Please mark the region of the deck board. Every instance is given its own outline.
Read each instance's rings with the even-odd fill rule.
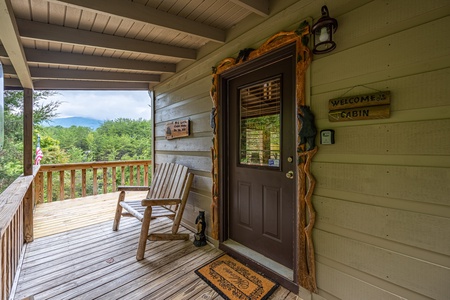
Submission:
[[[144,260],[139,262],[135,260],[140,226],[140,222],[133,218],[123,218],[118,231],[112,231],[112,225],[118,193],[113,193],[70,200],[40,204],[35,211],[35,242],[26,245],[25,255],[14,299],[22,299],[32,295],[36,299],[192,299],[223,299],[193,272],[194,270],[224,253],[209,245],[198,248],[192,244],[193,234],[189,241],[168,241],[148,242]],[[151,228],[161,232],[170,232],[171,220],[163,218],[151,221]],[[296,296],[280,286],[271,299],[291,299]],[[130,199],[142,199],[145,195],[145,191],[131,195]],[[186,228],[181,227],[181,232],[189,232]]]

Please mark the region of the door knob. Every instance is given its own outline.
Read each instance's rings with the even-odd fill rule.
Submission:
[[[286,173],[286,177],[289,179],[293,179],[294,177],[294,172],[292,171],[290,171]]]

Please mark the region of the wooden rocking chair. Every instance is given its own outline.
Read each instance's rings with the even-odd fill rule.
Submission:
[[[141,230],[136,258],[138,261],[144,258],[146,243],[147,239],[152,241],[159,240],[189,240],[189,234],[179,234],[178,231],[194,175],[188,172],[188,168],[181,165],[170,163],[164,163],[159,165],[155,173],[150,187],[134,186],[119,186],[117,191],[120,191],[113,227],[114,232],[118,230],[121,216],[130,216],[135,217],[142,222]],[[150,220],[160,217],[170,217],[173,221],[172,230],[172,234],[160,233],[153,233],[149,234]],[[125,195],[127,191],[148,191],[146,198],[140,201],[125,201]],[[127,212],[121,213],[124,208]]]

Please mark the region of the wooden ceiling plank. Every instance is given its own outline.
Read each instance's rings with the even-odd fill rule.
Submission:
[[[23,88],[33,89],[33,84],[30,72],[28,67],[25,53],[19,35],[19,33],[16,22],[11,4],[9,0],[0,0],[0,41],[2,42],[3,46],[7,53],[10,60],[16,71]]]
[[[26,56],[30,62],[41,63],[47,63],[53,65],[69,65],[89,67],[100,67],[112,69],[149,71],[171,73],[176,71],[176,64],[160,63],[156,63],[148,61],[124,60],[117,58],[113,58],[93,56],[84,55],[80,54],[44,51],[45,50],[25,49]]]
[[[137,3],[120,0],[98,0],[94,1],[90,0],[48,0],[51,2],[58,2],[76,6],[125,18],[151,24],[189,34],[202,37],[209,40],[224,43],[225,41],[225,31],[220,29],[216,28],[197,22],[180,17],[146,6]]]
[[[249,10],[261,16],[265,17],[269,16],[269,0],[229,0],[232,2]]]
[[[67,80],[37,80],[35,86],[35,90],[148,90],[149,84],[145,82],[119,82],[97,81],[89,81]]]
[[[167,56],[192,60],[196,58],[196,50],[187,48],[178,47],[122,37],[65,27],[26,20],[21,19],[17,19],[20,34],[24,38],[52,41],[72,44],[77,45],[83,45],[108,49],[143,53]]]
[[[160,75],[156,74],[138,74],[119,72],[104,72],[94,71],[72,70],[67,69],[45,68],[29,68],[33,78],[40,79],[66,79],[81,80],[88,81],[86,80],[109,81],[134,82],[160,82]],[[4,66],[5,73],[7,72],[14,71],[13,66]]]

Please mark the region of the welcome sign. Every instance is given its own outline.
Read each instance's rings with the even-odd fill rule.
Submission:
[[[380,92],[376,93],[352,96],[346,97],[336,98],[329,100],[329,106],[328,104],[329,112],[328,117],[331,122],[345,121],[360,120],[390,118],[390,102],[391,100],[389,91],[386,92]]]

